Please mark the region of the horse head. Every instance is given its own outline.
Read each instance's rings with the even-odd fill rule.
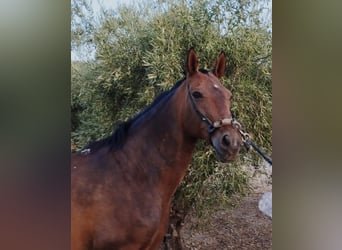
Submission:
[[[235,160],[242,144],[242,139],[239,130],[239,124],[232,117],[231,110],[232,92],[221,84],[220,79],[225,74],[226,58],[225,53],[221,52],[217,58],[211,71],[198,69],[198,59],[195,50],[192,48],[188,51],[185,65],[186,75],[184,82],[186,86],[188,108],[186,113],[187,119],[185,126],[187,131],[194,137],[206,140],[214,147],[218,161],[229,162]]]

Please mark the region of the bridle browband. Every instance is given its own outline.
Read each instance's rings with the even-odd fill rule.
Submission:
[[[202,121],[207,124],[209,135],[219,128],[224,127],[222,126],[232,125],[236,127],[238,130],[241,126],[241,124],[233,118],[225,118],[213,122],[199,110],[196,104],[190,91],[190,88],[188,83],[187,88],[188,94],[193,108]]]

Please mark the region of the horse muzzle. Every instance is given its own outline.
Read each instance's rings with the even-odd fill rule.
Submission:
[[[237,157],[242,145],[242,140],[241,136],[237,130],[233,128],[229,128],[225,129],[222,128],[217,131],[211,136],[211,142],[213,147],[214,147],[217,159],[222,162],[230,162],[235,161]]]

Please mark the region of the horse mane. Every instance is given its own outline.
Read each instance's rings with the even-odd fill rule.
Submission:
[[[161,102],[165,98],[170,98],[173,94],[176,89],[182,84],[185,79],[185,77],[177,82],[172,88],[159,94],[149,106],[139,113],[133,117],[124,122],[118,124],[118,125],[114,132],[109,136],[105,138],[91,143],[87,145],[84,149],[90,149],[91,151],[95,151],[106,146],[109,146],[109,150],[117,150],[121,148],[124,144],[126,140],[129,130],[134,123],[140,118]]]
[[[204,74],[208,74],[210,72],[206,69],[200,68],[199,71]]]

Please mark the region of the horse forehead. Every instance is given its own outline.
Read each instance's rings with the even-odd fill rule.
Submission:
[[[231,91],[224,86],[217,77],[212,74],[210,75],[209,75],[207,79],[204,79],[203,78],[204,82],[202,82],[202,87],[206,88],[209,90],[214,90],[213,93],[221,93],[228,96],[228,97],[232,95]]]
[[[231,91],[225,87],[215,75],[211,72],[209,72],[206,74],[199,72],[199,73],[190,78],[190,85],[191,85],[196,88],[196,87],[203,91],[209,90],[208,91],[216,96],[216,94],[229,99],[232,95]]]
[[[196,87],[197,86],[206,87],[210,87],[221,88],[219,79],[210,72],[206,73],[208,74],[198,72],[200,73],[196,74],[189,79],[190,83],[191,84]]]

